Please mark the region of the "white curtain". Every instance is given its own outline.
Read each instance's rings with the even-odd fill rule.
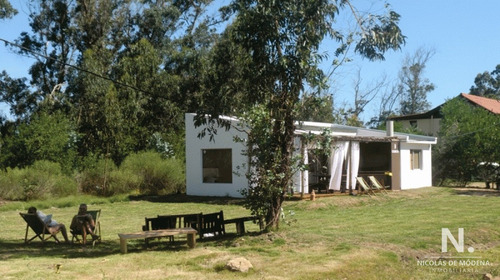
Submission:
[[[358,175],[359,168],[360,154],[360,149],[359,142],[353,142],[355,141],[351,142],[350,155],[348,158],[348,169],[347,174],[351,174],[350,179],[348,175],[347,178],[346,187],[348,190],[349,186],[349,183],[351,183],[352,189],[355,189],[356,183],[356,178]]]
[[[330,178],[329,189],[340,190],[341,181],[342,175],[342,169],[344,160],[347,154],[349,143],[348,141],[338,141],[334,146],[333,144],[331,149],[330,164]]]

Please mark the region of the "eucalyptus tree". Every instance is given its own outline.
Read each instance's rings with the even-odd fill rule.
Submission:
[[[17,14],[18,12],[15,8],[14,9],[8,0],[0,0],[0,19],[10,18]]]
[[[474,81],[474,85],[470,89],[470,94],[476,95],[496,98],[500,98],[500,64],[495,67],[494,71],[489,72],[485,71],[485,72],[477,74],[477,75]]]
[[[271,1],[235,0],[222,10],[233,21],[227,28],[213,55],[212,74],[208,74],[207,90],[195,124],[208,124],[204,133],[216,133],[217,117],[221,114],[228,113],[239,116],[251,129],[248,133],[247,146],[254,176],[248,175],[250,188],[242,191],[247,200],[247,205],[253,213],[265,216],[268,229],[279,225],[281,207],[294,170],[293,147],[297,104],[306,84],[315,89],[324,88],[326,76],[319,68],[319,63],[327,57],[320,54],[319,48],[325,37],[329,36],[338,44],[334,54],[340,55],[346,48],[347,40],[338,29],[333,28],[339,13],[354,13],[360,28],[355,51],[371,60],[382,59],[384,52],[390,49],[399,49],[404,42],[404,38],[397,24],[400,16],[389,9],[387,15],[373,15],[361,18],[349,1],[319,1],[313,0],[299,1],[293,0]]]
[[[400,113],[403,115],[422,113],[430,108],[430,104],[427,100],[427,94],[434,90],[435,86],[429,80],[424,77],[424,72],[428,62],[434,54],[434,50],[427,50],[423,48],[418,48],[413,55],[407,55],[403,61],[403,65],[399,73],[399,81],[397,87],[397,94],[400,100]]]

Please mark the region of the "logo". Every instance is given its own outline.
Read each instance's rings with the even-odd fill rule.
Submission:
[[[457,252],[462,253],[464,252],[464,229],[459,227],[458,232],[458,242],[455,238],[451,232],[448,228],[442,228],[442,246],[441,251],[444,252],[448,252],[448,239],[452,244],[457,251]],[[474,248],[472,247],[468,247],[467,249],[469,253],[473,253],[474,252]]]

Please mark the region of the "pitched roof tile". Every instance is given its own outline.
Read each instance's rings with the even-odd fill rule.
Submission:
[[[493,99],[474,95],[462,93],[461,96],[473,103],[484,108],[489,111],[495,114],[500,114],[500,100]]]

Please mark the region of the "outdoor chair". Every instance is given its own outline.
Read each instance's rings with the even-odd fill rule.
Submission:
[[[389,187],[387,187],[382,186],[382,184],[373,176],[368,176],[369,180],[371,181],[372,185],[373,186],[377,189],[382,192],[382,191],[387,194],[388,193],[386,189]]]
[[[371,198],[372,195],[376,196],[375,195],[374,191],[370,188],[368,184],[363,177],[356,177],[357,182],[360,187],[359,192],[360,190],[360,193],[364,192],[368,194]]]
[[[37,214],[20,213],[21,217],[27,222],[25,237],[25,243],[27,244],[37,237],[44,243],[46,241],[51,238],[55,239],[56,243],[60,243],[56,235],[60,232],[58,231],[50,234],[49,228],[38,216]],[[31,228],[35,234],[35,235],[28,240],[29,227]]]
[[[96,242],[100,243],[102,241],[101,238],[102,234],[101,233],[100,219],[101,211],[100,209],[98,210],[88,210],[87,213],[91,215],[94,221],[95,226],[94,228],[94,232],[92,232],[98,236],[98,238],[97,239],[93,239],[92,242],[92,246],[95,246]],[[71,229],[70,231],[72,235],[72,243],[78,242],[82,242],[83,240],[83,232],[79,230],[77,230]],[[82,240],[80,240],[79,236],[82,236]]]

